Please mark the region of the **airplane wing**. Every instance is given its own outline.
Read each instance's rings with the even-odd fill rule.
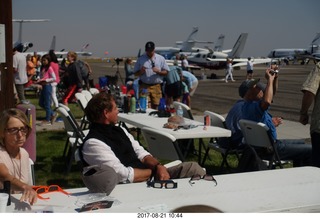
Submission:
[[[200,67],[196,65],[192,65],[190,64],[185,67],[192,69],[193,70],[201,70],[201,67]],[[170,66],[174,65],[175,60],[166,60],[167,64]],[[181,66],[181,61],[180,60],[176,61],[178,62],[178,66],[182,67]]]
[[[233,58],[233,63],[236,63],[231,66],[233,67],[246,66],[247,64],[248,59],[246,58],[235,58],[234,60]],[[269,63],[273,60],[269,58],[253,58],[252,61],[254,65],[256,64],[260,64]],[[208,61],[217,62],[226,62],[226,59],[217,59],[207,58]]]

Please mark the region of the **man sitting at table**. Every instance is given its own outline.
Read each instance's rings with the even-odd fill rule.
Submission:
[[[91,123],[90,130],[84,141],[79,151],[80,158],[84,167],[83,170],[83,181],[91,192],[104,192],[108,194],[112,191],[116,184],[121,183],[143,182],[153,177],[157,180],[166,180],[170,179],[190,177],[196,174],[205,175],[205,171],[197,162],[184,162],[172,167],[168,168],[164,166],[138,143],[127,130],[122,127],[116,125],[118,121],[118,108],[112,95],[103,92],[96,95],[90,100],[85,110],[85,114]]]

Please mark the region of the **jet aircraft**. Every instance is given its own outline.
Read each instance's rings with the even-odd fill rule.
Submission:
[[[17,48],[20,52],[26,52],[29,48],[33,47],[33,43],[31,42],[22,42],[22,27],[23,23],[38,22],[46,22],[51,21],[48,19],[14,19],[11,21],[19,23],[19,32],[18,39],[17,41],[13,43],[13,48]]]
[[[206,49],[195,47],[195,43],[201,43],[210,44],[214,43],[210,41],[201,41],[195,40],[195,37],[199,29],[198,27],[193,27],[193,30],[185,41],[177,41],[176,44],[178,46],[174,47],[157,47],[155,48],[155,52],[163,56],[167,59],[171,59],[176,54],[182,52],[192,52],[207,51],[207,49]]]
[[[199,66],[204,68],[211,69],[217,69],[215,70],[227,68],[226,67],[226,62],[227,58],[229,58],[233,59],[233,65],[232,65],[234,68],[242,66],[246,66],[247,58],[239,58],[244,48],[248,35],[248,33],[242,33],[237,40],[231,51],[227,53],[216,51],[204,52],[200,52],[196,54],[193,56],[189,56],[187,61],[191,64]],[[271,62],[271,59],[254,59],[253,57],[253,64],[267,63]]]
[[[320,33],[317,33],[315,37],[310,44],[311,45],[307,48],[295,48],[279,49],[275,49],[271,51],[268,55],[269,58],[276,59],[280,61],[287,59],[285,60],[301,61],[301,64],[303,64],[309,59],[319,59],[320,61]]]

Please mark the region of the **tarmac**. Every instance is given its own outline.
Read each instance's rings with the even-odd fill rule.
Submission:
[[[274,98],[274,101],[269,112],[275,116],[280,116],[284,118],[283,123],[277,129],[278,139],[305,139],[310,140],[310,133],[309,131],[310,125],[303,125],[299,123],[299,112],[301,104],[302,94],[300,87],[315,64],[304,65],[294,64],[286,66],[281,66],[279,74],[279,88]],[[203,111],[209,110],[225,116],[234,103],[240,98],[238,94],[238,88],[243,80],[245,80],[246,73],[246,69],[234,70],[233,76],[237,82],[225,83],[223,79],[225,74],[225,70],[201,70],[193,72],[199,79],[199,85],[193,97],[191,97],[191,110],[195,119],[202,122],[203,120]],[[118,85],[123,84],[125,75],[122,63],[118,67],[112,62],[108,62],[101,60],[87,60],[93,70],[93,75],[94,83],[98,83],[100,77],[108,75],[113,76],[118,75]],[[37,131],[64,130],[64,126],[63,122],[56,122],[52,125],[40,126],[40,121],[37,121],[36,127]],[[264,82],[264,74],[266,67],[265,65],[254,66],[254,77],[258,77]],[[215,77],[211,79],[212,74]]]

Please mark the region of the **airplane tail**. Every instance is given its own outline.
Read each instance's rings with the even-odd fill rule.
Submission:
[[[186,40],[182,42],[181,49],[181,51],[191,51],[193,46],[194,46],[195,41],[194,38],[199,29],[197,28],[199,27],[193,27],[193,30],[192,31]]]
[[[56,36],[53,36],[49,50],[51,50],[55,51],[56,45]]]
[[[214,51],[222,51],[222,47],[223,49],[225,35],[221,34],[220,34],[218,38],[217,42],[214,47]]]
[[[227,55],[231,58],[241,57],[240,56],[243,51],[244,47],[245,46],[248,35],[248,33],[244,33],[240,34],[240,35],[232,49],[232,51]]]
[[[320,33],[317,33],[314,39],[312,40],[311,45],[319,45],[320,43]]]

